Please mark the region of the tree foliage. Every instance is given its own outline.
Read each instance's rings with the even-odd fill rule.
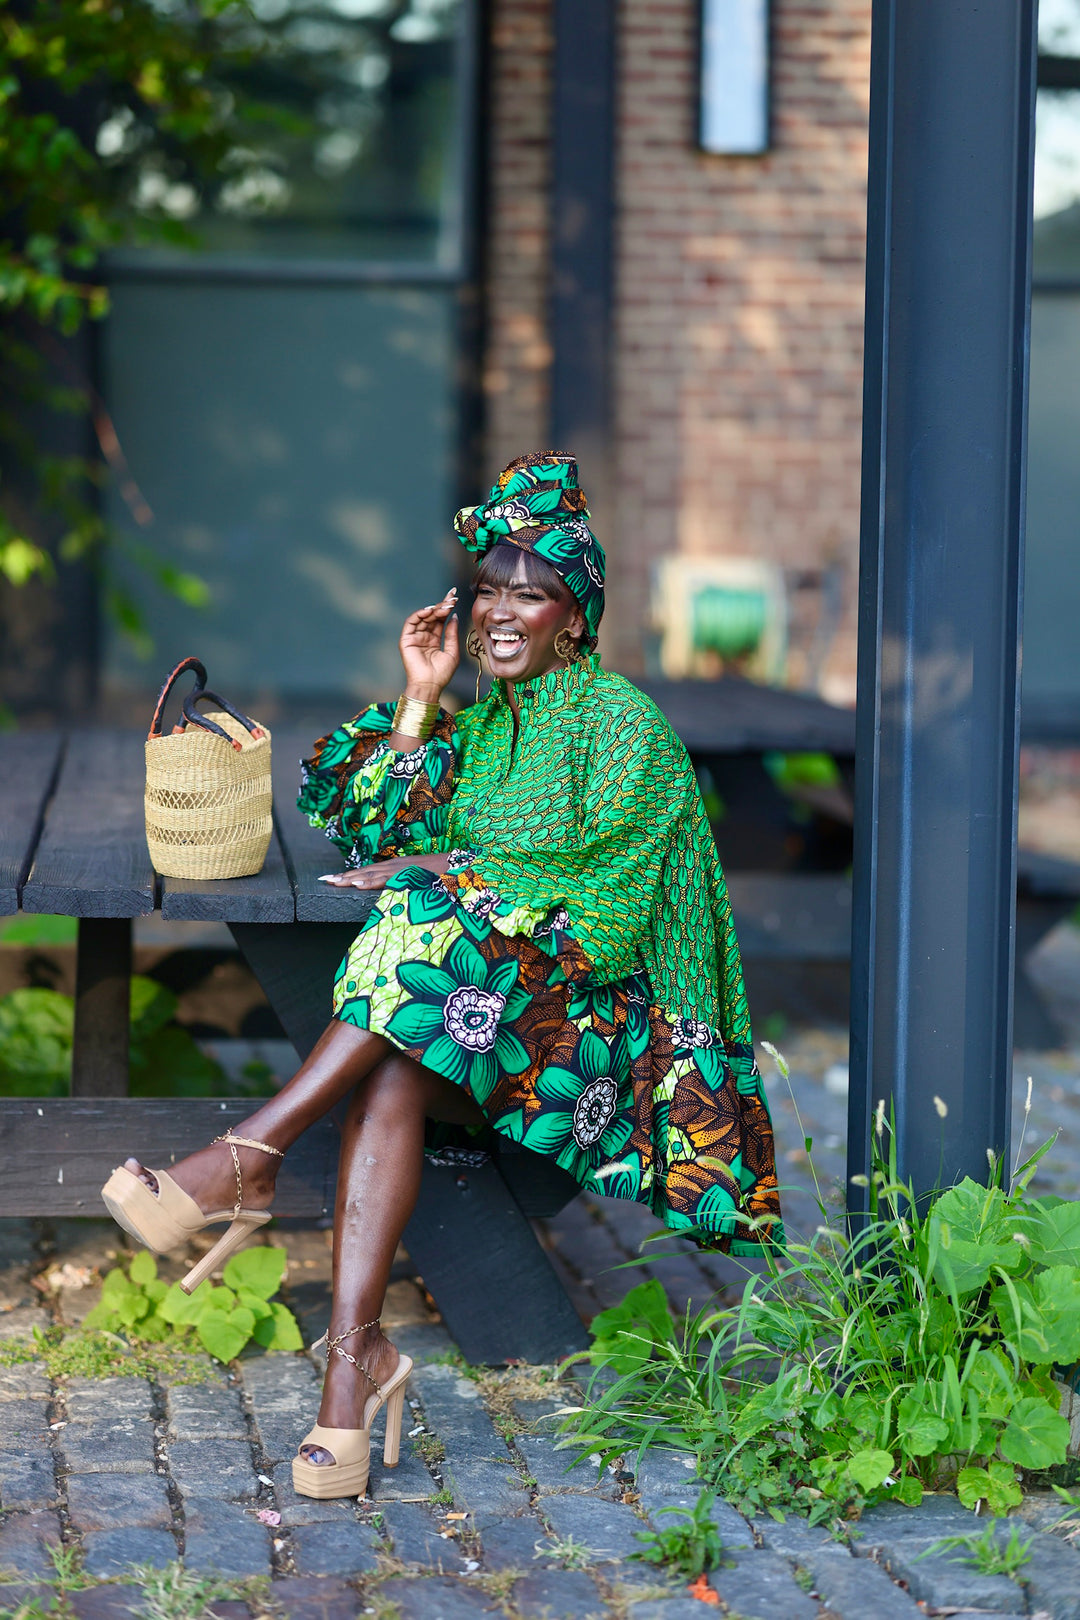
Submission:
[[[109,418],[65,341],[108,311],[108,293],[97,274],[105,250],[135,244],[195,245],[188,221],[208,187],[225,183],[256,156],[243,140],[270,114],[230,92],[225,77],[259,49],[246,4],[236,0],[0,0],[0,456],[19,475],[0,488],[0,572],[13,586],[55,575],[55,561],[97,557],[106,529],[94,494],[111,467],[136,522],[146,522],[150,513],[127,472]],[[40,424],[46,411],[80,412],[91,416],[100,454],[58,456],[41,448]],[[160,582],[192,602],[200,599],[201,582],[159,565]],[[138,628],[134,606],[114,589],[112,605],[129,629]],[[42,543],[43,517],[58,540],[52,549]]]

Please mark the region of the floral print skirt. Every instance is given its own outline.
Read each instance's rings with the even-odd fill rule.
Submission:
[[[504,904],[469,871],[441,876],[418,867],[394,873],[341,965],[333,994],[337,1018],[382,1035],[410,1057],[469,1091],[496,1131],[553,1160],[588,1191],[643,1202],[672,1229],[688,1231],[707,1246],[735,1254],[753,1254],[782,1242],[770,1115],[752,1057],[738,1065],[738,1081],[720,1038],[706,1026],[669,1018],[654,1002],[644,973],[599,986],[560,913],[550,917]]]

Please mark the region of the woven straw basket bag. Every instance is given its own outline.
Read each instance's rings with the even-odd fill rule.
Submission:
[[[206,689],[206,670],[199,660],[188,657],[170,674],[159,696],[146,744],[145,822],[148,847],[153,866],[162,876],[197,879],[228,879],[256,874],[262,869],[272,832],[271,733]],[[162,716],[169,693],[180,675],[193,670],[197,684],[184,700],[183,718],[169,734],[161,734]],[[203,700],[215,706],[206,713],[197,712],[195,705]]]

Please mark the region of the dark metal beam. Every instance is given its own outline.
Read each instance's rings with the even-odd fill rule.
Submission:
[[[872,1108],[880,1098],[895,1108],[900,1170],[922,1193],[965,1174],[986,1179],[988,1151],[1007,1152],[1014,924],[1020,612],[1031,234],[1031,187],[1036,48],[1034,0],[873,0],[855,848],[849,1173],[865,1173]]]
[[[613,286],[616,0],[554,0],[554,49],[552,95],[552,272],[550,326],[552,346],[551,401],[552,448],[574,451],[583,464],[583,481],[590,492],[604,483],[611,422],[611,330]]]

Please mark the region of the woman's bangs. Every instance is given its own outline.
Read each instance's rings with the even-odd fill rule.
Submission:
[[[495,588],[504,588],[512,584],[518,571],[519,561],[523,560],[527,582],[553,600],[560,600],[566,592],[566,587],[557,571],[531,551],[509,544],[495,544],[481,562],[474,579],[474,589],[482,583]]]

